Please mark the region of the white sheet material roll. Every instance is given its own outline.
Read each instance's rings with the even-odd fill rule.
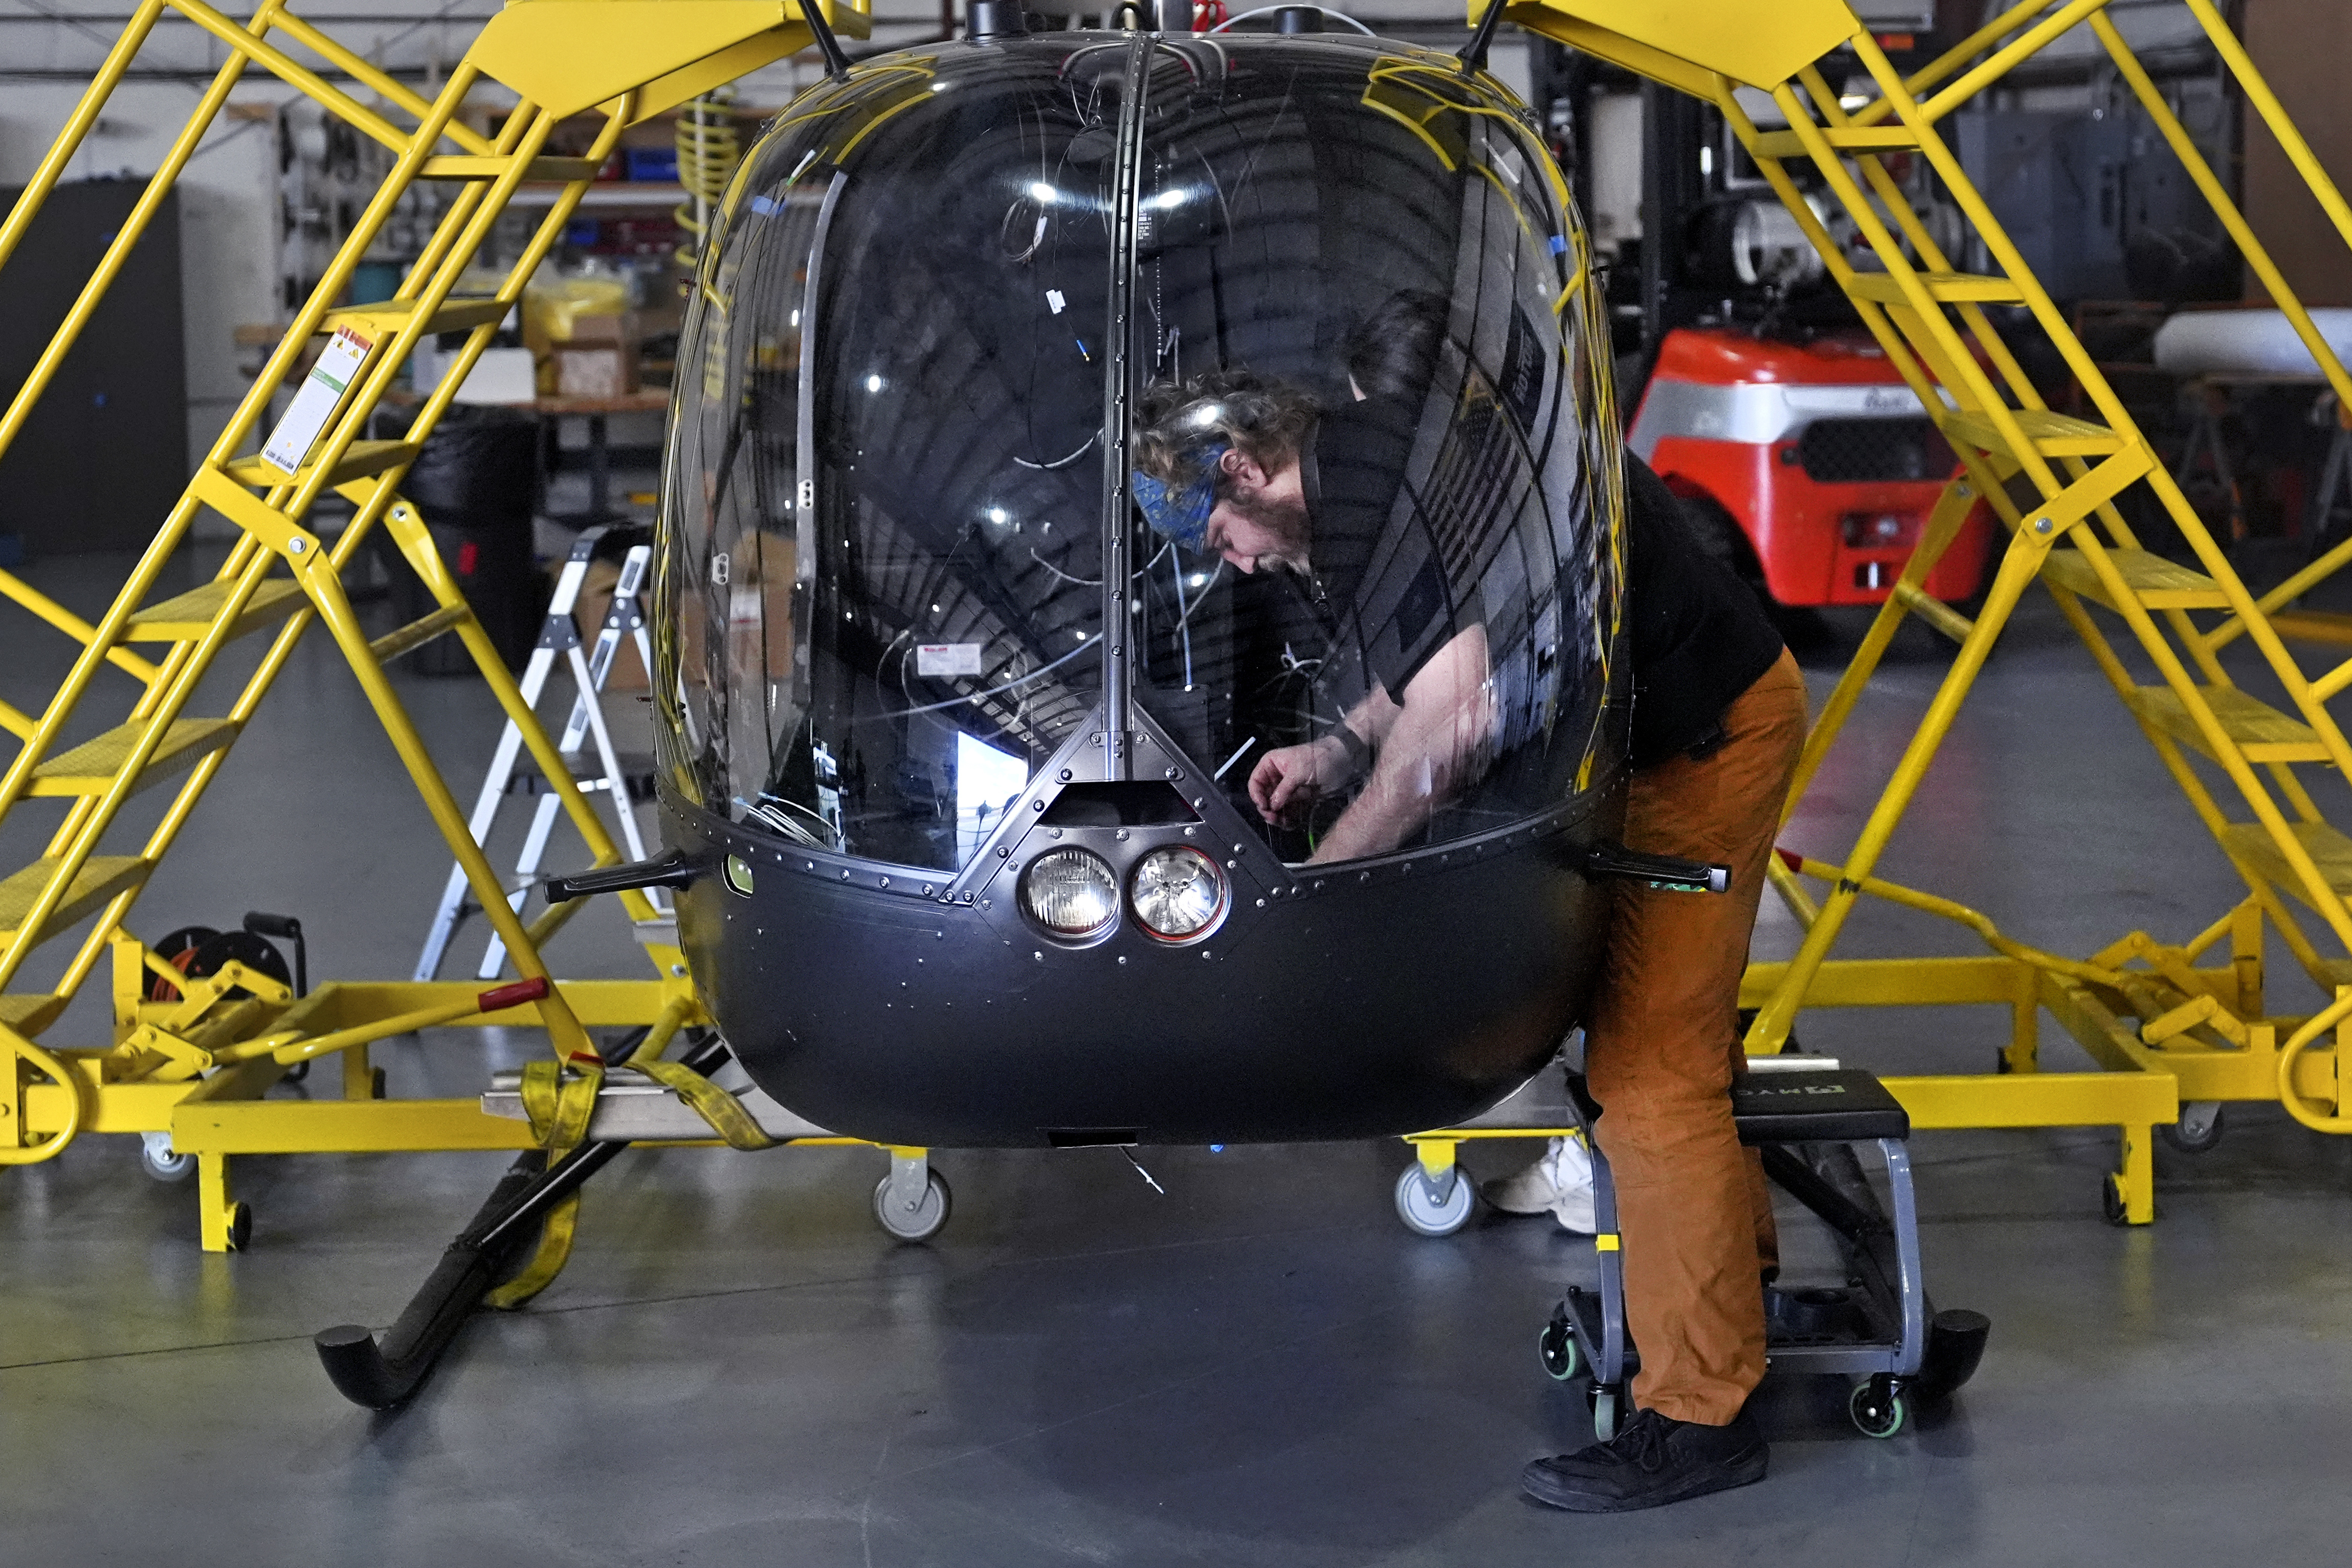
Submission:
[[[2187,310],[2168,318],[2153,340],[2156,363],[2160,370],[2175,374],[2318,375],[2316,361],[2283,312],[2275,309]],[[2314,325],[2340,359],[2352,362],[2352,308],[2330,308],[2311,310]]]

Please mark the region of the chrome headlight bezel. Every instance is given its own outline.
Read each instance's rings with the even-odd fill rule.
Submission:
[[[1075,846],[1061,846],[1039,854],[1021,870],[1017,886],[1017,902],[1024,918],[1036,929],[1054,940],[1068,943],[1085,943],[1097,939],[1116,927],[1124,909],[1119,880],[1108,860],[1089,850]],[[1040,874],[1052,875],[1063,865],[1087,870],[1101,893],[1103,910],[1101,918],[1083,928],[1057,924],[1040,910],[1037,888]]]
[[[1154,847],[1140,855],[1128,875],[1126,902],[1129,915],[1138,930],[1157,944],[1181,947],[1202,940],[1218,929],[1232,904],[1232,884],[1230,877],[1215,859],[1190,843],[1170,843]],[[1195,862],[1214,893],[1213,906],[1194,927],[1172,934],[1153,925],[1144,915],[1142,883],[1155,863],[1166,858],[1181,858]]]

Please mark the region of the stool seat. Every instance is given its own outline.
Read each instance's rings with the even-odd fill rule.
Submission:
[[[1742,1145],[1758,1145],[1808,1142],[1851,1142],[1908,1138],[1908,1113],[1870,1071],[1850,1068],[1752,1071],[1735,1079],[1731,1092],[1735,1121]],[[1567,1086],[1580,1125],[1590,1130],[1601,1112],[1582,1073],[1567,1073]]]
[[[1842,1068],[1826,1070],[1780,1070],[1746,1073],[1734,1080],[1731,1095],[1741,1144],[1752,1145],[1805,1142],[1853,1142],[1907,1138],[1910,1128],[1906,1111],[1872,1073],[1861,1069]]]

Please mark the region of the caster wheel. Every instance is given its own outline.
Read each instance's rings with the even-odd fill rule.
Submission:
[[[232,1204],[227,1232],[228,1251],[238,1252],[248,1249],[252,1229],[252,1211],[249,1205],[241,1202]]]
[[[2223,1130],[2223,1108],[2217,1103],[2198,1103],[2184,1105],[2178,1123],[2158,1128],[2158,1136],[2174,1150],[2186,1154],[2202,1154],[2214,1148],[2221,1140]]]
[[[950,1188],[938,1170],[930,1170],[922,1197],[911,1207],[889,1201],[890,1182],[887,1176],[875,1190],[873,1204],[876,1219],[886,1231],[898,1239],[909,1242],[923,1241],[937,1234],[948,1221],[952,1203]]]
[[[281,1082],[292,1083],[300,1083],[307,1079],[312,1063],[311,1060],[307,1059],[291,1065],[282,1076]]]
[[[2013,1068],[2006,1050],[1998,1050],[1996,1053],[1994,1071],[1996,1075],[2006,1075],[2013,1072]]]
[[[1905,1399],[1884,1379],[1874,1377],[1854,1387],[1849,1401],[1849,1414],[1858,1430],[1872,1438],[1890,1438],[1901,1431],[1907,1422],[1908,1412]]]
[[[141,1164],[146,1176],[159,1182],[174,1185],[185,1182],[197,1173],[197,1155],[174,1153],[168,1132],[142,1134]]]
[[[1396,1210],[1405,1225],[1418,1234],[1430,1237],[1447,1237],[1464,1228],[1475,1216],[1477,1201],[1475,1186],[1467,1173],[1456,1166],[1454,1179],[1443,1201],[1433,1197],[1418,1162],[1402,1171],[1394,1190]]]
[[[1565,1319],[1555,1316],[1543,1330],[1539,1338],[1539,1357],[1546,1372],[1556,1380],[1564,1382],[1573,1379],[1582,1367],[1578,1343]]]
[[[387,1099],[387,1082],[386,1069],[377,1066],[371,1069],[371,1098],[376,1101],[382,1101]]]
[[[2110,1173],[2103,1178],[2101,1191],[2101,1209],[2104,1218],[2109,1225],[2123,1227],[2128,1223],[2126,1203],[2116,1176]]]
[[[1596,1441],[1602,1443],[1612,1442],[1618,1433],[1623,1400],[1619,1389],[1596,1385],[1587,1396],[1592,1416]]]

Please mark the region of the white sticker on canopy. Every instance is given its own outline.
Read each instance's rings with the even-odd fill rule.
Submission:
[[[975,676],[981,674],[983,644],[977,643],[953,643],[932,644],[919,644],[917,653],[917,672],[919,676]]]
[[[339,329],[325,347],[261,452],[265,460],[286,474],[292,475],[305,460],[344,397],[346,392],[374,342],[346,326]]]

